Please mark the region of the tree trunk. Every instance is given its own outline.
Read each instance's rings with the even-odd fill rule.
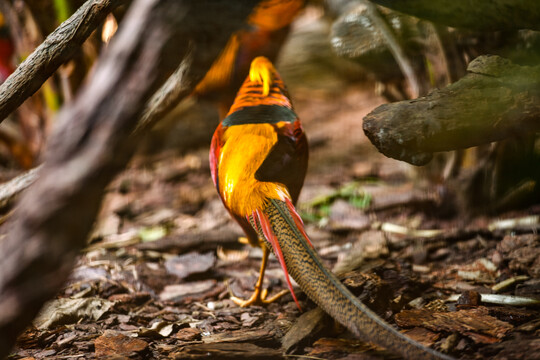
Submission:
[[[179,97],[186,96],[207,71],[232,32],[238,29],[257,1],[253,0],[224,1],[136,0],[132,5],[117,35],[103,55],[93,77],[73,102],[61,112],[47,150],[40,176],[22,197],[6,238],[0,241],[0,252],[4,258],[0,264],[0,359],[6,355],[20,332],[27,326],[43,304],[58,291],[68,276],[78,252],[84,245],[100,205],[104,189],[114,176],[125,166],[143,132],[133,133],[138,120],[151,96],[182,63],[182,83],[188,84]]]

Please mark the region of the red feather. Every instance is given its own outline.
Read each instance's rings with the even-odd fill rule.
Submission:
[[[275,254],[284,272],[286,281],[289,289],[296,304],[301,312],[301,308],[295,294],[291,283],[290,278],[282,251],[277,238],[273,231],[267,215],[261,210],[254,211],[252,216],[255,220],[254,222],[259,224],[266,239],[271,244]]]

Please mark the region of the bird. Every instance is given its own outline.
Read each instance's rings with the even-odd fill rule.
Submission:
[[[228,113],[216,129],[212,138],[209,157],[212,179],[224,206],[242,228],[250,244],[263,246],[263,260],[253,297],[239,304],[244,306],[268,301],[262,288],[262,279],[268,255],[272,250],[283,269],[286,281],[295,302],[300,307],[289,278],[293,278],[307,296],[332,317],[361,339],[373,342],[408,359],[453,359],[448,356],[426,347],[398,332],[357,299],[324,264],[310,241],[301,218],[295,208],[306,174],[308,159],[308,146],[307,139],[283,81],[271,62],[266,57],[256,57],[251,64],[248,75],[242,85]]]
[[[254,9],[241,29],[233,33],[223,50],[204,77],[195,87],[193,94],[196,98],[209,101],[216,105],[221,117],[227,113],[234,99],[237,92],[249,70],[252,60],[258,56],[264,56],[272,60],[276,58],[290,30],[290,25],[303,7],[306,0],[262,0]]]
[[[286,200],[292,204],[296,203],[306,175],[308,159],[308,148],[307,139],[300,122],[293,110],[291,101],[285,86],[269,60],[265,57],[256,57],[251,64],[248,75],[240,89],[227,115],[218,126],[212,138],[210,157],[212,179],[225,206],[231,215],[240,225],[244,231],[248,242],[254,246],[261,246],[263,253],[260,273],[253,296],[247,302],[235,301],[243,306],[274,301],[279,296],[266,300],[266,294],[262,287],[262,282],[270,249],[261,240],[262,238],[252,223],[255,209],[262,210],[265,200],[270,197]],[[284,266],[284,258],[278,256],[280,263]],[[293,289],[287,276],[288,287]],[[297,301],[293,291],[293,298]]]

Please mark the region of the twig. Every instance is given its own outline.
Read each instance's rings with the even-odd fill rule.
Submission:
[[[540,228],[540,215],[532,215],[519,218],[507,219],[501,220],[497,220],[489,224],[488,227],[489,231],[504,231],[522,229],[527,228],[532,229],[536,229]]]
[[[489,294],[480,294],[481,298],[481,302],[488,303],[504,305],[519,306],[536,306],[540,305],[540,300],[535,298],[518,296],[509,295]],[[449,297],[445,301],[453,302],[458,300],[461,295],[459,294],[454,294]]]
[[[441,237],[439,236],[444,233],[444,230],[436,229],[413,229],[409,228],[399,225],[386,222],[380,226],[381,231],[395,234],[407,236],[413,238],[424,238],[428,239]]]
[[[194,85],[190,83],[186,76],[187,71],[191,68],[191,57],[187,56],[182,62],[175,72],[171,75],[167,81],[154,95],[149,101],[135,130],[135,133],[140,133],[149,130],[157,121],[178,104],[181,99],[190,93]]]
[[[41,165],[16,177],[5,183],[0,186],[0,209],[2,209],[12,202],[15,197],[35,181],[41,168]]]
[[[491,289],[496,292],[498,292],[502,291],[508,287],[520,281],[525,281],[529,279],[529,277],[525,275],[518,275],[520,276],[515,276],[508,279],[502,281],[494,285],[493,285]]]

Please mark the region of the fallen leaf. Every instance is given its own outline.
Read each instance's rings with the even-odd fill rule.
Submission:
[[[182,279],[194,274],[204,273],[214,266],[216,259],[215,255],[211,252],[200,254],[196,252],[191,252],[186,254],[170,258],[165,262],[165,266],[168,271]]]
[[[174,330],[175,324],[170,322],[164,321],[159,321],[153,323],[150,328],[140,328],[137,333],[139,337],[145,337],[154,338],[167,337],[172,334]]]
[[[216,280],[206,280],[204,281],[192,282],[184,284],[170,285],[166,286],[163,290],[159,295],[160,300],[165,301],[179,301],[189,296],[194,296],[208,291],[213,288],[216,284]]]
[[[103,315],[111,309],[115,303],[110,301],[99,298],[86,298],[80,299],[62,298],[47,302],[34,321],[34,326],[41,330],[47,329],[54,326],[59,325],[75,323],[82,319],[86,319],[95,321],[100,319]]]

